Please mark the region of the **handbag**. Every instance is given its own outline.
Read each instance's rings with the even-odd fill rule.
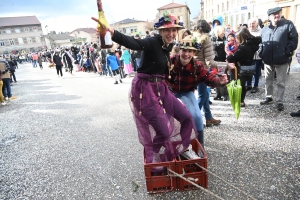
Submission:
[[[240,65],[240,75],[243,76],[251,76],[256,74],[256,65],[254,64],[250,64],[252,65]]]

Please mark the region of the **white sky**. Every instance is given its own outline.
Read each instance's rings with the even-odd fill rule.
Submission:
[[[44,26],[48,25],[48,31],[54,30],[57,32],[66,31],[70,32],[77,28],[97,27],[97,24],[90,17],[97,17],[97,7],[96,0],[0,0],[0,17],[23,16],[36,15],[42,24],[44,34],[48,33]],[[102,0],[103,8],[107,19],[110,24],[128,18],[134,18],[140,20],[147,20],[152,21],[159,10],[156,9],[173,2],[171,0]],[[191,18],[195,17],[200,11],[200,0],[174,0],[175,3],[183,4],[187,3],[191,11]]]

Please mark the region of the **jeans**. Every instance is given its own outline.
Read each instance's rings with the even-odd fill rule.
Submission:
[[[37,66],[37,61],[35,60],[34,59],[32,63],[34,68],[38,67]]]
[[[4,97],[6,98],[6,97],[10,98],[12,96],[11,92],[11,88],[10,83],[11,83],[10,78],[6,78],[2,79],[3,83],[2,92]]]
[[[254,87],[258,87],[259,79],[261,75],[261,67],[262,61],[261,59],[259,60],[253,60],[253,64],[257,65],[256,66],[256,73],[257,74],[253,75],[254,79]],[[246,86],[251,86],[252,84],[251,85],[252,81],[252,76],[251,79],[250,79],[247,81]]]
[[[204,127],[202,117],[201,112],[199,108],[198,103],[193,92],[191,91],[189,92],[183,92],[175,94],[175,96],[181,100],[185,106],[192,116],[194,121],[194,123],[197,129],[197,131],[203,131]]]
[[[209,99],[209,95],[207,89],[207,85],[205,83],[201,83],[197,86],[198,94],[198,103],[199,109],[203,108],[203,111],[205,115],[206,120],[210,120],[212,119],[212,115],[210,110]]]

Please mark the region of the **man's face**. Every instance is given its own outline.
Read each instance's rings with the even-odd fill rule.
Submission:
[[[249,29],[251,30],[255,30],[258,25],[259,24],[255,21],[253,21],[249,23]]]
[[[162,29],[164,30],[160,31],[160,34],[162,38],[165,43],[169,44],[173,43],[174,40],[177,34],[177,28],[165,28],[167,29]]]
[[[181,49],[180,54],[180,60],[182,65],[187,65],[191,60],[194,56],[195,55],[195,51],[194,50],[186,49]]]
[[[274,13],[269,16],[270,21],[271,19],[272,24],[275,24],[276,25],[279,20],[280,22],[281,17],[281,13],[282,15],[281,11]]]

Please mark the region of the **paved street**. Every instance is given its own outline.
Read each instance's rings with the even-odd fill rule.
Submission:
[[[210,200],[215,198],[201,191],[171,192],[160,194],[147,194],[143,167],[142,147],[137,138],[137,133],[128,102],[128,92],[132,78],[123,79],[123,84],[114,85],[114,79],[91,73],[76,72],[74,77],[64,71],[64,79],[58,78],[54,69],[50,69],[45,66],[43,71],[28,64],[23,64],[16,70],[17,82],[12,87],[12,94],[18,98],[0,107],[0,199],[158,199],[197,199]],[[264,97],[264,88],[260,86],[260,91],[255,94],[246,94],[246,108],[242,108],[240,119],[236,120],[229,102],[214,101],[211,108],[214,118],[223,120],[221,125],[205,129],[205,143],[208,156],[208,169],[257,199],[279,200],[300,199],[300,139],[299,118],[291,118],[288,112],[300,110],[300,102],[295,99],[299,94],[300,78],[299,65],[294,62],[294,66],[291,70],[286,91],[285,111],[277,112],[275,104],[263,107],[258,104]],[[209,190],[224,199],[237,200],[248,199],[243,194],[209,174]],[[140,185],[136,192],[133,182]]]

